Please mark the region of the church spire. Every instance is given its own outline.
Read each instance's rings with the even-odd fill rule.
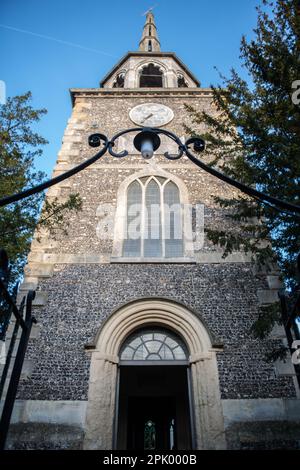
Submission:
[[[141,40],[139,44],[139,50],[146,52],[155,52],[160,51],[160,43],[158,37],[156,26],[154,20],[154,15],[150,9],[147,13],[146,20],[143,31]]]

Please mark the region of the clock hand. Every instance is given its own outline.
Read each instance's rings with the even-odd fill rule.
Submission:
[[[141,123],[143,123],[151,117],[153,116],[153,113],[150,114],[141,121]]]

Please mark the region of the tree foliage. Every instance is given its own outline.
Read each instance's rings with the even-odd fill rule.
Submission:
[[[244,36],[241,43],[240,57],[249,79],[245,81],[233,68],[228,79],[221,75],[222,83],[213,89],[213,101],[216,111],[213,115],[203,112],[198,112],[191,106],[187,106],[190,112],[193,124],[185,129],[194,134],[199,134],[199,127],[205,130],[200,134],[207,142],[207,154],[212,157],[210,164],[219,166],[223,172],[240,181],[270,195],[300,206],[300,106],[291,98],[294,92],[293,83],[300,78],[300,0],[277,0],[273,2],[265,0],[258,9],[258,18],[253,40],[248,41]],[[300,217],[241,195],[225,198],[215,198],[218,203],[238,225],[239,229],[226,230],[208,229],[206,234],[210,240],[224,247],[225,256],[234,250],[241,249],[254,255],[258,261],[265,262],[273,256],[278,263],[290,288],[296,285],[295,259],[300,251]],[[260,317],[258,327],[260,337],[270,329],[270,325],[276,318],[274,312],[268,316],[269,322]],[[271,240],[272,246],[266,244],[264,240]]]

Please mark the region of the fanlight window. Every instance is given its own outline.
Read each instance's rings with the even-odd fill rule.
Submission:
[[[185,345],[181,339],[175,334],[167,330],[159,328],[141,330],[129,336],[122,347],[120,354],[120,361],[188,361],[188,353]]]
[[[132,182],[129,186],[127,192],[127,206],[126,229],[124,234],[123,253],[123,257],[150,258],[174,258],[183,256],[183,217],[178,186],[173,182],[165,178],[151,176],[149,177],[142,177]]]
[[[158,66],[153,65],[155,64],[150,64],[143,67],[143,68],[140,74],[140,87],[163,87],[163,73]],[[148,48],[149,51],[153,50],[152,49],[151,41],[149,41]]]

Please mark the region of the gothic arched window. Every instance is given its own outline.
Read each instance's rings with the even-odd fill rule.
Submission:
[[[125,74],[123,71],[116,76],[115,82],[114,80],[113,84],[113,88],[124,88]]]
[[[152,327],[139,330],[128,337],[121,348],[120,355],[120,361],[188,361],[188,351],[183,341],[174,333],[166,329],[157,327]]]
[[[152,63],[147,65],[142,69],[142,70],[140,74],[140,87],[163,87],[163,73],[160,69],[159,66],[157,66]],[[152,51],[152,47],[151,44],[149,44],[149,48],[151,45],[151,49]],[[151,43],[151,41],[148,42]]]
[[[183,75],[179,74],[178,73],[177,79],[177,83],[178,87],[188,87],[188,84],[185,79]]]
[[[127,193],[126,228],[124,232],[123,253],[123,257],[146,258],[175,258],[183,256],[183,217],[179,190],[176,184],[169,179],[158,176],[147,176],[136,179],[128,186]]]

